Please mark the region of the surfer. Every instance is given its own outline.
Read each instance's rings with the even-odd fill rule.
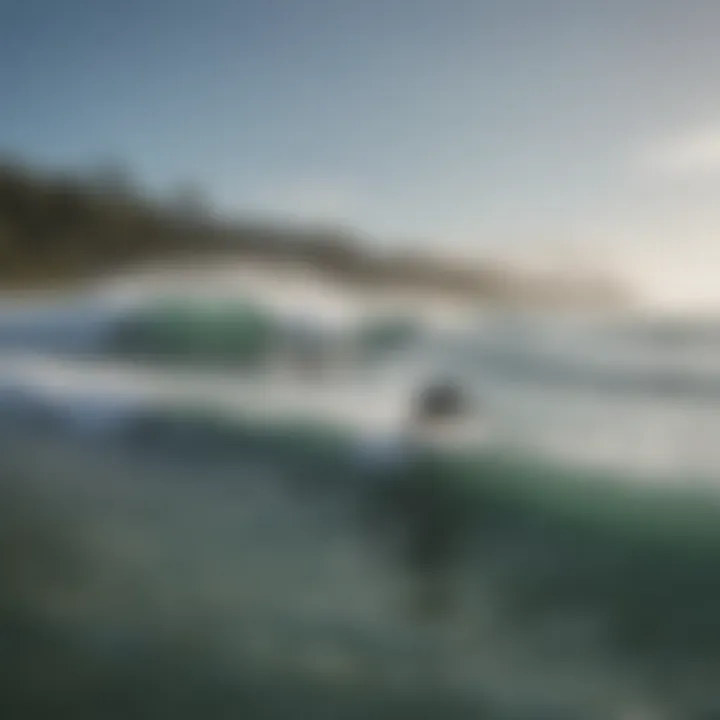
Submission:
[[[410,611],[419,620],[431,620],[450,614],[454,608],[453,577],[464,546],[466,525],[463,521],[464,504],[453,483],[448,482],[439,459],[435,443],[453,430],[468,411],[466,396],[454,382],[442,380],[425,387],[416,399],[408,420],[402,452],[393,454],[394,462],[387,464],[384,480],[370,488],[370,508],[366,519],[373,525],[371,533],[390,529],[390,543],[405,578],[410,586]]]

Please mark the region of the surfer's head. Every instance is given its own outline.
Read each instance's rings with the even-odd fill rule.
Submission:
[[[440,380],[425,386],[418,395],[415,401],[411,419],[414,426],[428,429],[446,427],[463,418],[467,411],[467,403],[465,394],[457,384],[448,380]]]

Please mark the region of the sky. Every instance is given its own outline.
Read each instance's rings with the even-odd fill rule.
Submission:
[[[562,258],[571,247],[592,262],[639,273],[679,294],[713,293],[720,254],[720,4],[713,0],[111,0],[0,0],[0,151],[53,167],[120,161],[148,187],[164,190],[184,182],[196,183],[221,210],[232,213],[264,212],[292,218],[344,222],[383,242],[441,246],[469,255],[499,248],[507,253]]]

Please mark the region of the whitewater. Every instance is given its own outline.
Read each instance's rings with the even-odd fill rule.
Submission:
[[[229,273],[208,283],[202,274],[172,282],[160,276],[129,278],[97,286],[75,297],[0,306],[0,386],[8,397],[22,389],[72,409],[75,419],[105,416],[128,414],[132,405],[153,400],[192,403],[220,410],[341,425],[357,433],[381,435],[398,431],[413,393],[429,379],[440,375],[457,377],[477,401],[479,412],[463,442],[486,441],[488,427],[495,443],[507,452],[533,453],[578,467],[614,470],[631,476],[678,482],[709,481],[720,474],[717,409],[720,405],[720,324],[713,318],[677,318],[654,315],[564,315],[490,312],[482,308],[449,308],[412,298],[403,305],[395,299],[359,298],[302,278],[293,285],[251,272],[239,277]],[[159,367],[117,358],[107,348],[112,327],[131,308],[147,305],[170,291],[188,298],[250,298],[272,308],[272,312],[330,329],[341,337],[362,314],[413,313],[426,330],[423,341],[365,364],[340,356],[321,382],[308,383],[278,362],[271,361],[259,374],[229,368]]]

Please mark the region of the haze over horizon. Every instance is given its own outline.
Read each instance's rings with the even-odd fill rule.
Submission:
[[[109,158],[118,160],[152,189],[164,190],[187,181],[196,183],[223,213],[264,213],[283,218],[343,222],[389,242],[439,243],[466,256],[490,252],[529,257],[552,253],[548,248],[568,246],[604,267],[616,267],[661,298],[701,304],[720,301],[712,269],[720,258],[720,99],[714,91],[720,60],[720,6],[699,0],[515,1],[413,0],[235,0],[176,1],[106,0],[6,0],[0,8],[0,152],[55,166],[86,166]]]

